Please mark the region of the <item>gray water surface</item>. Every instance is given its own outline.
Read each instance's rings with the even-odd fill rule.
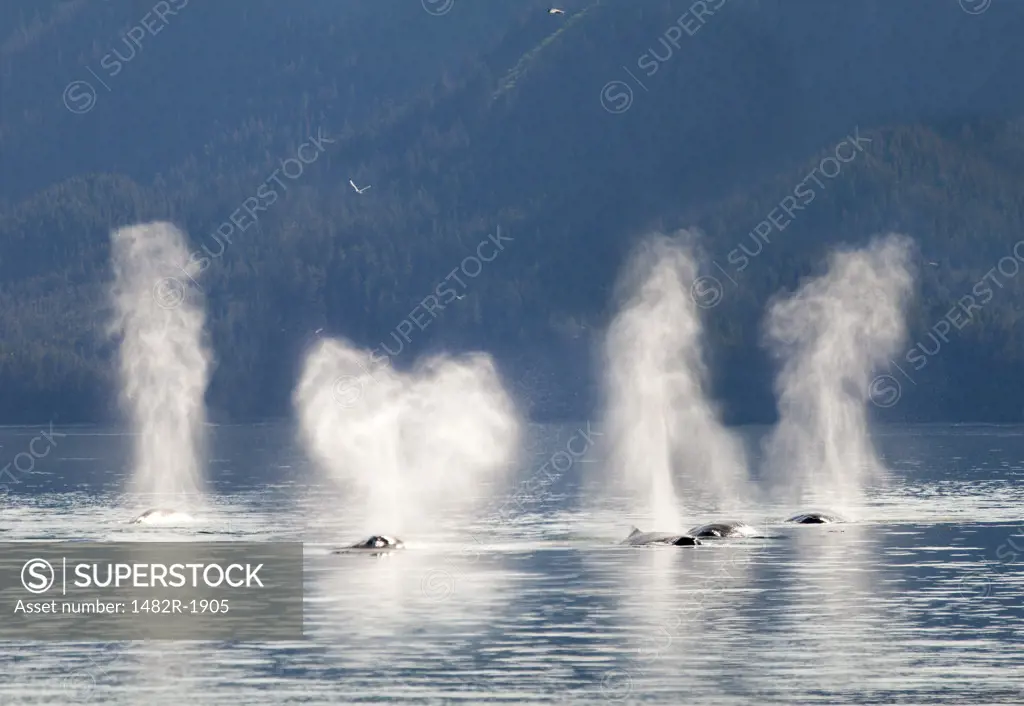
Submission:
[[[739,518],[762,530],[764,537],[706,544],[695,548],[630,548],[615,545],[629,532],[630,518],[580,502],[582,489],[600,466],[600,454],[582,459],[505,521],[492,514],[439,518],[436,527],[405,539],[409,549],[383,557],[331,555],[331,548],[360,539],[362,530],[308,464],[286,425],[214,427],[209,469],[214,500],[193,528],[141,528],[123,523],[132,514],[122,494],[131,437],[113,430],[63,429],[50,453],[17,470],[2,501],[1,539],[182,540],[300,540],[305,542],[305,638],[293,643],[126,642],[105,644],[0,642],[0,704],[197,704],[486,703],[815,704],[1024,704],[1024,610],[1021,606],[1024,554],[1024,427],[929,426],[882,429],[875,438],[893,477],[884,487],[872,488],[854,523],[793,527],[780,521],[802,508],[764,506]],[[563,444],[577,426],[535,427],[523,479]],[[0,428],[0,466],[26,450],[39,428]],[[512,487],[491,489],[494,507]]]

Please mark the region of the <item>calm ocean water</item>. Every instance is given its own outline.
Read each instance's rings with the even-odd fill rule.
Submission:
[[[121,495],[129,462],[129,436],[112,430],[68,428],[45,457],[31,459],[0,501],[0,537],[8,541],[38,539],[147,540],[203,539],[294,540],[305,541],[305,639],[291,643],[122,642],[117,644],[0,642],[0,704],[211,704],[480,703],[821,704],[1024,704],[1024,519],[1024,428],[999,426],[933,426],[886,428],[876,432],[876,442],[893,477],[885,487],[872,488],[854,524],[789,527],[780,520],[803,507],[764,507],[738,518],[764,529],[767,538],[722,542],[693,549],[616,547],[628,531],[631,519],[580,504],[580,483],[600,466],[599,448],[525,502],[517,516],[499,523],[490,515],[440,518],[436,529],[405,538],[409,550],[381,558],[330,555],[329,549],[366,534],[324,490],[286,425],[215,427],[208,466],[215,502],[198,535],[195,528],[140,528],[124,524],[131,514]],[[579,425],[534,427],[523,479],[561,448]],[[0,430],[0,467],[27,450],[40,428],[4,428]],[[492,488],[496,507],[510,488]],[[751,440],[764,430],[744,429]]]

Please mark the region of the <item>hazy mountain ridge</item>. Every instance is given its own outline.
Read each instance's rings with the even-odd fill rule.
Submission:
[[[771,414],[770,364],[756,344],[765,299],[815,269],[832,243],[860,241],[875,232],[898,229],[915,237],[929,266],[923,267],[912,336],[920,336],[1011,247],[1022,231],[1021,92],[1007,92],[1024,12],[1004,2],[975,17],[950,4],[868,2],[842,13],[809,3],[728,1],[676,47],[658,42],[693,6],[688,2],[566,4],[567,17],[549,16],[540,2],[489,12],[457,1],[445,15],[432,16],[416,3],[374,20],[362,5],[344,6],[369,26],[347,25],[324,4],[252,3],[246,11],[181,12],[180,40],[157,36],[125,70],[125,82],[83,116],[59,106],[60,83],[81,74],[82,61],[33,65],[31,56],[68,34],[91,67],[134,16],[121,6],[98,41],[79,21],[55,25],[4,67],[1,125],[5,206],[0,213],[1,419],[95,418],[111,410],[105,375],[110,345],[100,334],[111,226],[167,217],[186,227],[196,247],[213,245],[210,234],[303,142],[322,129],[333,141],[253,227],[229,244],[202,277],[219,364],[209,393],[212,406],[234,417],[285,415],[298,357],[317,327],[375,346],[497,225],[514,241],[447,310],[407,346],[399,365],[437,346],[481,346],[495,351],[526,398],[547,397],[536,414],[584,414],[593,398],[592,346],[608,315],[611,284],[634,237],[651,228],[702,227],[708,254],[720,263],[837,143],[857,128],[873,141],[761,255],[707,315],[718,387],[733,418],[762,419]],[[928,382],[892,412],[902,417],[954,418],[968,408],[987,418],[1015,418],[1006,385],[986,392],[961,373],[974,357],[1012,367],[1024,353],[1013,336],[1019,290],[1016,281],[930,363]],[[378,45],[397,26],[438,45],[467,36],[474,23],[491,34],[448,44],[448,70],[422,63],[418,47]],[[235,20],[238,45],[231,61],[211,75],[202,43]],[[631,79],[623,64],[642,80],[627,111],[615,115],[601,106],[602,86]],[[133,89],[172,80],[194,122],[178,124],[165,99]],[[13,77],[40,76],[32,90],[48,99],[14,111]],[[390,69],[354,78],[390,48],[402,79],[385,92]],[[168,141],[153,152],[153,134],[131,129],[144,125],[176,125]],[[24,136],[49,131],[60,138],[32,154]],[[52,185],[28,195],[21,180],[36,165],[35,181]],[[672,53],[647,77],[639,58]],[[341,32],[363,42],[344,49],[327,49]],[[341,99],[359,89],[372,99],[356,109]],[[968,389],[975,397],[968,404],[934,403]],[[256,46],[271,74],[252,79]],[[196,111],[199,98],[221,90],[220,101]],[[374,185],[362,196],[353,193],[347,179]],[[56,307],[75,316],[35,317]],[[430,86],[415,78],[444,71]]]

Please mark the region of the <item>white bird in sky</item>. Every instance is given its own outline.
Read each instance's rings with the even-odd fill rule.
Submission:
[[[322,330],[323,332],[323,327],[319,328],[313,333],[315,334],[319,334]]]
[[[564,14],[564,11],[558,8],[550,8],[548,12],[550,13],[548,14]]]
[[[355,191],[359,194],[361,194],[370,188],[371,188],[371,184],[361,189],[355,185],[353,181],[350,179],[349,183]]]

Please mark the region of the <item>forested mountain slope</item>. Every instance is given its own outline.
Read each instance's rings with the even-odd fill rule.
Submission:
[[[698,17],[691,2],[567,1],[565,16],[547,14],[545,3],[192,2],[143,43],[86,113],[69,111],[61,94],[68,83],[90,75],[149,10],[151,3],[11,3],[0,16],[0,102],[0,421],[101,419],[112,413],[111,342],[103,335],[110,228],[140,220],[171,219],[218,255],[201,277],[218,361],[208,399],[220,419],[285,415],[302,351],[316,328],[376,346],[499,226],[505,248],[459,291],[462,296],[403,347],[398,366],[429,350],[483,347],[497,355],[512,385],[537,416],[587,415],[594,402],[594,346],[609,315],[614,278],[635,238],[654,228],[700,227],[705,233],[706,269],[723,284],[722,302],[705,311],[717,393],[734,421],[766,420],[772,415],[771,360],[759,347],[759,322],[769,297],[817,269],[830,248],[893,229],[909,233],[920,245],[919,286],[908,349],[1024,237],[1024,92],[1022,86],[1024,6],[996,2],[984,14],[966,14],[957,2],[707,1]],[[1004,276],[995,296],[933,356],[888,415],[900,419],[1018,419],[1022,413],[1016,375],[1024,350],[1014,326],[1022,308],[1018,278]],[[734,252],[755,228],[850,136],[858,135],[855,157],[814,189],[814,198],[738,272]],[[224,247],[210,235],[312,136],[322,148],[250,227]],[[347,180],[373,187],[356,195]]]

